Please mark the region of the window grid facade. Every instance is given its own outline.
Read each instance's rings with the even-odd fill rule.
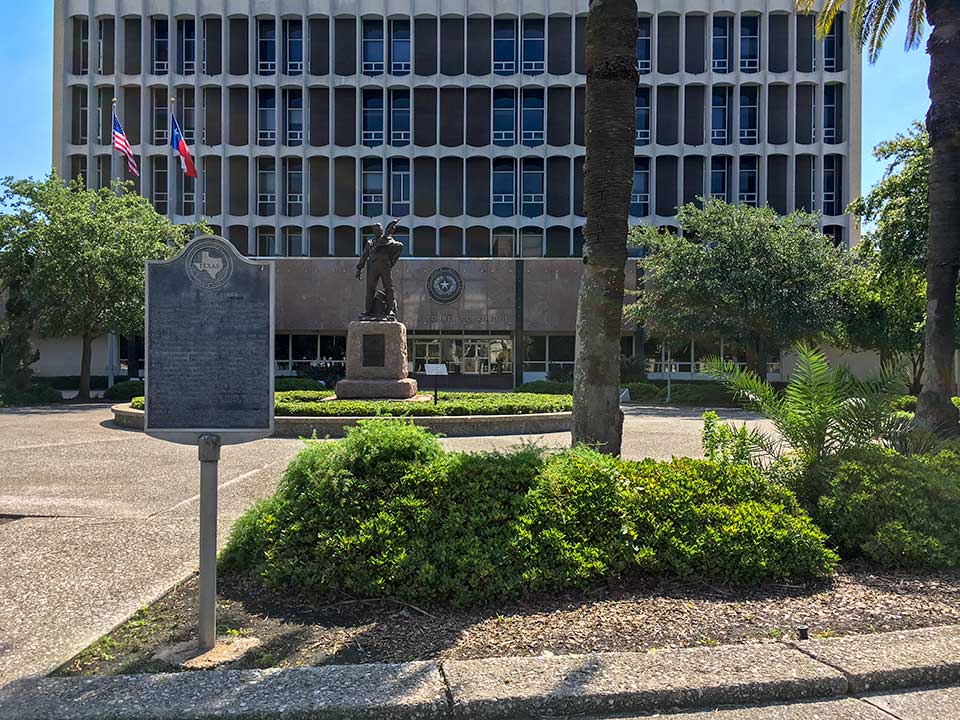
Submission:
[[[517,256],[534,246],[524,228],[564,230],[572,253],[579,253],[576,230],[583,224],[583,115],[586,77],[582,54],[587,2],[545,2],[540,12],[513,16],[423,16],[385,15],[383,3],[363,0],[356,16],[335,15],[330,2],[307,0],[307,15],[263,14],[251,17],[226,15],[223,0],[169,0],[152,5],[149,15],[120,0],[121,16],[105,19],[94,14],[94,0],[65,0],[62,9],[63,96],[55,158],[63,173],[93,164],[97,183],[103,163],[126,179],[126,168],[110,155],[109,137],[85,129],[102,128],[112,94],[143,171],[138,189],[179,222],[204,214],[215,228],[246,228],[246,252],[254,256],[267,246],[284,255],[291,246],[283,227],[300,228],[299,253],[320,256],[358,253],[362,229],[387,214],[401,215],[413,255],[415,228],[430,228],[438,249],[443,228],[482,228],[491,256],[502,256],[508,243]],[[859,192],[860,64],[840,26],[821,42],[813,36],[814,18],[788,12],[767,12],[765,3],[741,1],[716,12],[699,0],[682,0],[668,8],[640,0],[636,156],[639,160],[631,200],[632,221],[675,226],[675,207],[701,195],[774,206],[780,212],[808,206],[825,212],[824,224],[854,238],[844,205]],[[176,110],[200,171],[196,189],[186,189],[164,162],[170,96],[178,99]],[[310,247],[310,228],[322,228],[325,247]],[[260,242],[270,221],[274,224],[273,242]],[[369,160],[380,161],[376,183]]]

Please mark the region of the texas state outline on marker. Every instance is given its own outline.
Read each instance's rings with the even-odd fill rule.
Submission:
[[[224,262],[222,257],[211,256],[208,250],[203,250],[200,254],[200,260],[193,262],[196,269],[201,272],[207,272],[211,279],[216,279],[224,266]]]

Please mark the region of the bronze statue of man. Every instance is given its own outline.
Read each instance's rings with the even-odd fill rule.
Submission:
[[[356,276],[360,280],[365,265],[367,270],[366,283],[366,307],[361,319],[379,319],[396,320],[397,310],[395,292],[392,275],[392,270],[403,253],[404,245],[393,239],[392,233],[400,221],[398,217],[390,222],[385,230],[380,223],[375,224],[376,235],[375,239],[366,241],[357,268]],[[377,287],[382,282],[383,287],[385,312],[377,313]]]

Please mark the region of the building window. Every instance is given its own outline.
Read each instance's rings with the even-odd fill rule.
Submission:
[[[392,75],[408,75],[411,70],[411,39],[410,20],[395,19],[390,22],[391,34],[390,56],[391,70]]]
[[[262,146],[274,145],[277,139],[276,116],[276,90],[262,88],[257,91],[257,132],[258,144]]]
[[[153,92],[153,106],[152,110],[153,126],[153,143],[156,145],[165,145],[168,143],[169,109],[165,91],[161,89],[155,89]]]
[[[196,97],[194,88],[186,88],[180,91],[180,101],[178,105],[180,116],[181,128],[183,136],[187,143],[192,145],[195,141],[196,121]]]
[[[636,137],[635,144],[639,146],[648,145],[651,139],[651,87],[639,87],[636,93]]]
[[[285,182],[286,190],[286,215],[295,217],[303,214],[303,202],[304,198],[303,189],[303,180],[302,161],[298,159],[288,159]]]
[[[384,74],[384,34],[383,21],[379,19],[365,19],[362,25],[362,73],[370,76]]]
[[[395,216],[402,217],[410,214],[411,182],[410,160],[405,158],[394,158],[390,160],[391,176],[390,181],[391,207],[390,212]]]
[[[836,144],[842,141],[842,135],[840,129],[841,110],[842,100],[842,86],[835,84],[828,84],[824,86],[824,142],[827,144]]]
[[[303,24],[300,19],[283,20],[284,53],[284,72],[289,75],[303,75],[304,65]]]
[[[384,118],[383,95],[382,91],[378,89],[365,89],[362,93],[362,143],[367,146],[373,146],[382,145],[384,141]]]
[[[286,256],[291,257],[309,257],[309,249],[307,244],[304,240],[303,232],[302,228],[296,227],[287,227],[283,229],[283,242]]]
[[[732,16],[715,16],[713,20],[712,47],[712,68],[715,73],[730,73],[731,39]]]
[[[364,158],[362,162],[362,214],[368,217],[377,217],[383,215],[384,205],[383,161],[378,158]]]
[[[493,119],[492,123],[493,131],[493,145],[510,146],[516,143],[516,91],[512,89],[494,89],[493,102]]]
[[[740,203],[756,207],[758,203],[758,158],[755,156],[743,156],[740,158],[739,181],[739,190],[738,199]]]
[[[830,30],[824,39],[824,70],[827,72],[837,72],[842,70],[843,35],[844,13],[838,13]]]
[[[823,195],[823,215],[828,216],[842,215],[843,209],[841,186],[842,180],[842,157],[838,155],[825,155],[824,160]]]
[[[834,225],[826,225],[823,230],[823,234],[832,241],[833,244],[838,247],[845,247],[844,234],[844,229],[842,226]]]
[[[755,145],[758,141],[759,109],[759,86],[741,86],[740,93],[740,118],[739,139],[742,144]]]
[[[522,140],[524,145],[531,146],[543,145],[544,139],[544,89],[524,89],[522,97]]]
[[[724,145],[729,144],[730,140],[729,133],[729,102],[732,88],[728,87],[715,87],[712,92],[712,110],[711,133],[711,143],[718,145]]]
[[[276,214],[277,189],[276,182],[276,167],[274,158],[257,158],[258,214],[262,216],[271,216]]]
[[[74,20],[79,43],[78,51],[80,55],[76,58],[79,62],[74,64],[74,69],[76,74],[85,76],[89,74],[89,20],[86,18],[76,18]]]
[[[210,33],[210,19],[204,19],[202,22],[201,57],[202,69],[202,73],[209,76],[208,63],[208,40]]]
[[[648,215],[650,211],[649,176],[649,158],[638,158],[634,158],[634,167],[630,206],[630,216],[643,217]]]
[[[181,19],[177,21],[178,29],[178,73],[185,75],[194,75],[196,72],[196,23],[194,19]]]
[[[192,216],[196,213],[196,178],[187,177],[184,173],[177,173],[177,182],[180,200],[179,209],[179,215]]]
[[[652,36],[651,19],[648,17],[640,17],[638,20],[639,33],[636,46],[637,56],[637,66],[639,74],[649,74],[652,69]]]
[[[277,69],[276,40],[276,25],[274,19],[260,19],[258,22],[258,74],[263,75],[272,75],[276,73]]]
[[[153,202],[156,212],[162,215],[167,215],[168,197],[166,157],[155,157],[153,160],[153,171],[152,175],[153,193]]]
[[[76,115],[77,133],[76,138],[77,144],[84,145],[88,143],[89,123],[89,108],[88,91],[86,87],[77,88],[76,96],[78,101],[74,110]]]
[[[411,120],[410,91],[406,89],[392,89],[390,93],[390,144],[394,146],[404,146],[409,145],[411,138]]]
[[[544,160],[537,158],[523,158],[522,163],[522,214],[526,217],[535,217],[544,215],[545,189]]]
[[[542,228],[534,227],[523,227],[520,231],[520,252],[518,253],[520,257],[544,257],[544,233]]]
[[[285,141],[288,146],[299,146],[303,144],[304,133],[303,110],[303,93],[302,89],[290,89],[284,91],[286,102],[285,116],[286,130],[286,136]]]
[[[515,215],[515,169],[514,160],[507,158],[497,158],[493,160],[492,171],[492,207],[494,215],[500,217],[509,217]]]
[[[158,18],[153,20],[153,73],[159,75],[166,75],[169,71],[169,27],[168,20],[164,18]]]
[[[257,255],[263,257],[276,257],[281,255],[277,241],[275,228],[271,227],[258,227],[256,232],[257,236]]]
[[[545,71],[545,43],[544,20],[540,19],[524,18],[522,25],[522,72],[528,74],[539,74]]]
[[[759,71],[760,57],[760,19],[758,15],[743,15],[741,19],[740,56],[740,70],[747,73],[754,73]]]
[[[493,29],[493,73],[501,75],[509,75],[516,73],[516,22],[512,19],[495,19]]]
[[[104,60],[105,44],[106,20],[99,20],[98,25],[97,63],[96,67],[96,71],[99,75],[104,73],[105,64]]]
[[[711,198],[729,202],[728,187],[729,187],[728,178],[731,166],[731,158],[724,156],[713,157],[711,161]]]
[[[499,227],[493,229],[492,236],[492,257],[513,257],[515,243],[516,233],[513,228],[505,227]]]

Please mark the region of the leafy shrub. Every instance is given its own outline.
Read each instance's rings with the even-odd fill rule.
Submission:
[[[640,382],[635,383],[629,383],[624,386],[629,390],[631,401],[638,402],[646,401],[649,402],[656,402],[660,395],[660,389],[656,385]]]
[[[307,403],[320,401],[326,398],[333,397],[336,393],[332,390],[321,389],[317,390],[311,389],[306,389],[302,390],[276,391],[275,396],[276,403]]]
[[[276,392],[297,391],[323,391],[328,389],[321,380],[305,377],[276,377],[274,381],[274,388]]]
[[[144,395],[144,382],[139,380],[130,380],[116,383],[104,392],[104,398],[116,402],[130,402],[136,397]]]
[[[546,394],[557,395],[572,395],[573,390],[573,386],[572,382],[567,383],[563,382],[557,382],[550,380],[542,380],[525,383],[515,388],[512,392],[521,393]]]
[[[713,382],[692,382],[688,383],[671,383],[670,405],[688,405],[708,407],[733,407],[737,405],[732,392],[726,387],[721,384]],[[660,389],[659,401],[666,404],[666,387]]]
[[[132,409],[137,410],[145,410],[145,398],[141,396],[133,398],[130,402]]]
[[[472,604],[539,591],[582,587],[644,572],[704,576],[724,581],[753,582],[770,578],[822,576],[832,571],[837,557],[823,545],[824,538],[786,489],[766,482],[754,468],[692,460],[626,462],[583,448],[549,456],[529,445],[509,453],[445,453],[432,435],[401,420],[365,421],[338,443],[311,443],[292,460],[275,495],[252,508],[236,522],[220,562],[226,569],[252,574],[268,584],[294,586],[322,592],[341,591],[357,595]]]
[[[917,406],[918,397],[911,395],[903,395],[893,400],[891,404],[894,410],[915,413]]]
[[[960,568],[960,454],[947,450],[934,456],[905,457],[892,450],[874,445],[845,453],[831,476],[827,490],[820,499],[817,511],[818,519],[844,557],[865,557],[883,566],[917,569]]]
[[[0,407],[11,406],[25,406],[62,403],[63,399],[62,393],[46,383],[35,383],[26,390],[16,390],[12,388],[7,388],[4,384],[0,384]]]
[[[722,422],[720,418],[715,412],[708,411],[703,414],[704,425],[701,434],[701,444],[706,458],[713,462],[723,464],[738,464],[751,465],[753,458],[751,437],[745,423],[738,427]]]
[[[952,397],[952,402],[956,408],[957,407],[959,411],[960,409],[960,397]]]
[[[646,382],[647,376],[647,359],[641,355],[638,355],[629,357],[621,356],[621,383],[641,383]]]

